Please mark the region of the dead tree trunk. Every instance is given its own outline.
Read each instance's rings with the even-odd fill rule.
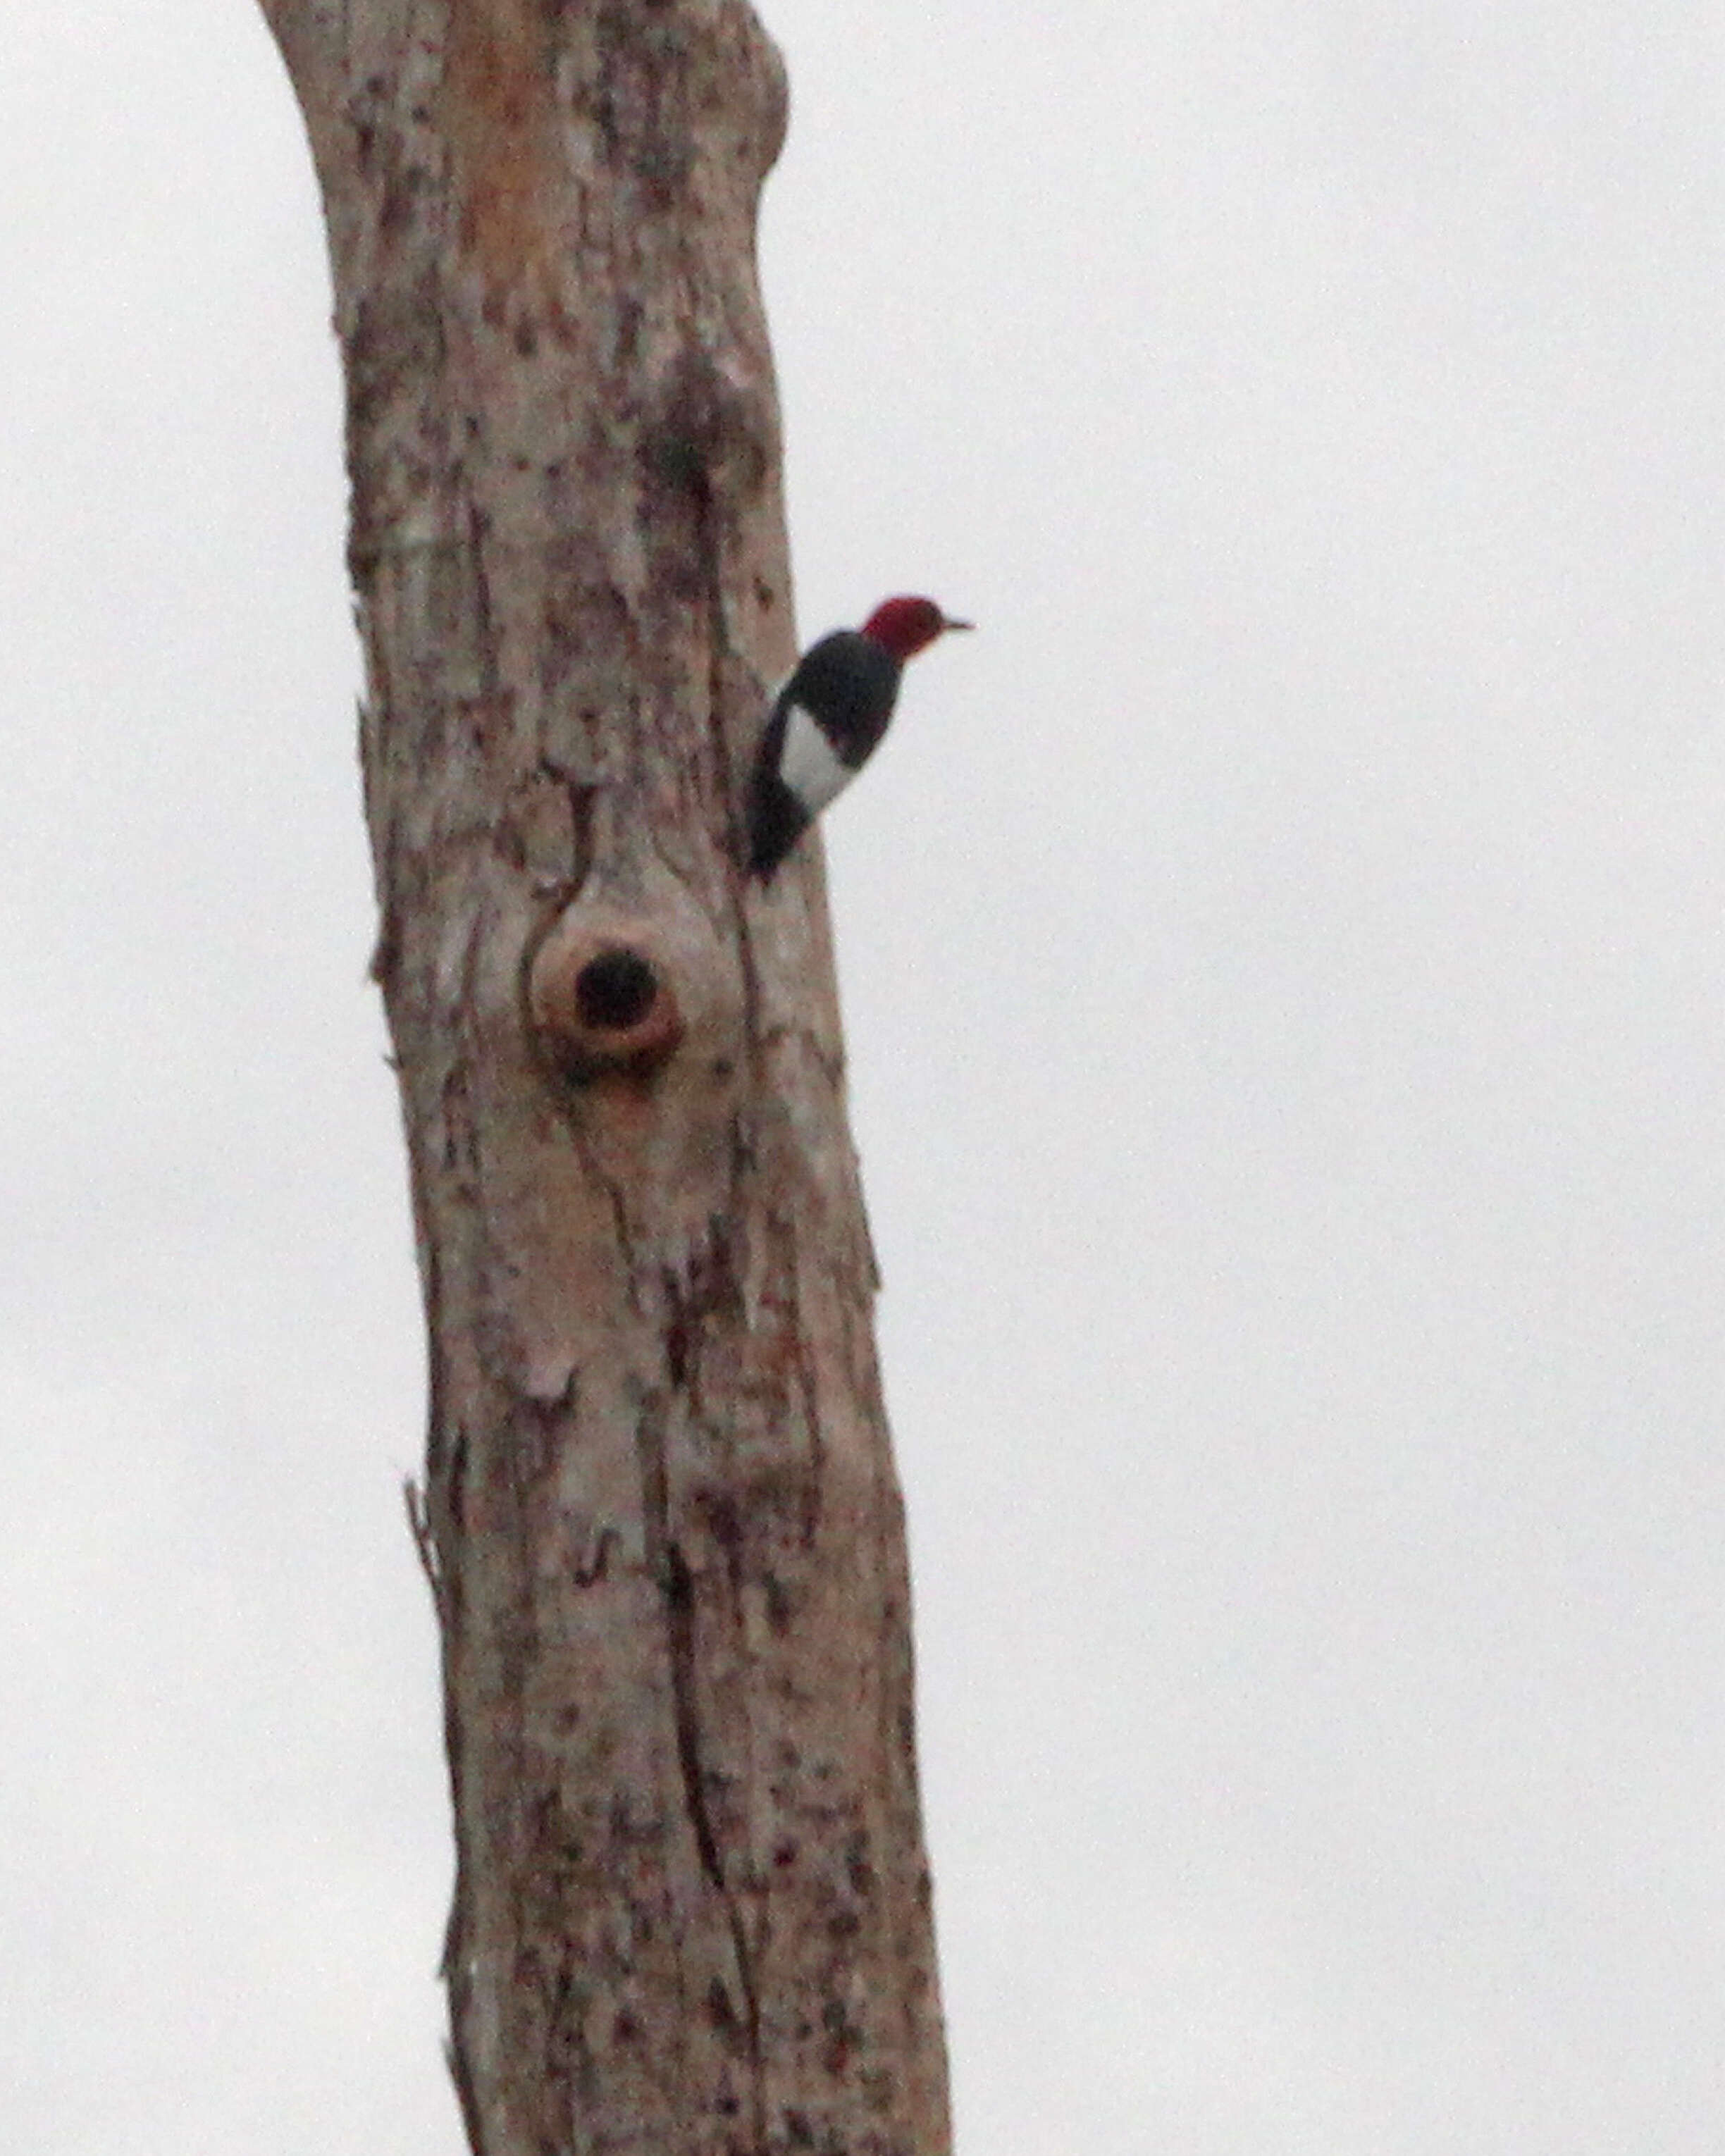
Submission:
[[[262,0],[305,115],[323,194],[347,389],[352,567],[369,671],[362,752],[382,917],[376,961],[398,1055],[431,1350],[429,1455],[416,1516],[440,1620],[458,1868],[446,1948],[454,2076],[478,2156],[813,2150],[935,2156],[947,2146],[943,2047],[915,1771],[906,1558],[871,1337],[872,1263],[845,1116],[841,1046],[819,868],[809,860],[762,892],[734,867],[739,778],[773,680],[794,655],[775,397],[753,261],[755,205],[785,122],[782,64],[744,0]]]

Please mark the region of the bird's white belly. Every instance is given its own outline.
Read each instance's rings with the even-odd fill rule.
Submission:
[[[803,707],[793,704],[788,711],[779,770],[781,778],[811,815],[816,814],[840,792],[855,773],[834,752],[819,726]]]

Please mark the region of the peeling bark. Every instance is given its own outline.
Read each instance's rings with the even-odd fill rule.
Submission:
[[[398,1060],[432,1364],[428,1458],[413,1518],[441,1628],[458,1867],[445,1955],[454,2074],[476,2156],[796,2150],[937,2156],[947,2147],[943,2049],[915,1766],[903,1525],[871,1341],[874,1272],[850,1141],[824,896],[814,850],[764,892],[737,871],[740,781],[774,680],[794,658],[774,387],[753,262],[756,202],[785,124],[781,61],[743,0],[263,0],[300,101],[323,192],[347,385],[351,562],[369,674],[361,747],[382,918],[375,960]]]

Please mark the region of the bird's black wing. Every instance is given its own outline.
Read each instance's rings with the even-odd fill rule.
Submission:
[[[821,639],[805,654],[786,686],[786,697],[816,714],[836,752],[853,770],[859,768],[882,738],[891,719],[901,671],[900,661],[874,640],[855,630],[838,630]]]

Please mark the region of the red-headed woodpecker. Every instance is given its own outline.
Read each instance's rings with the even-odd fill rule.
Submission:
[[[884,737],[891,716],[905,662],[947,631],[969,629],[972,624],[947,617],[936,603],[922,597],[895,597],[880,604],[860,630],[842,629],[823,637],[806,651],[774,699],[752,773],[747,807],[748,866],[768,880],[819,812],[849,783]]]

